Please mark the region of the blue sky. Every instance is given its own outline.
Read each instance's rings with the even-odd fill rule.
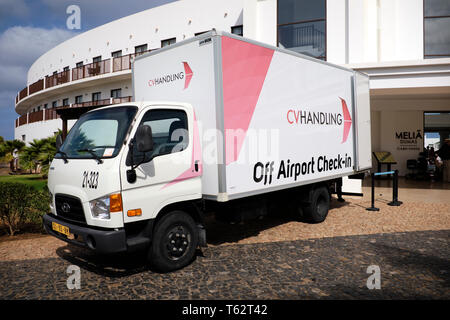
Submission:
[[[174,0],[52,0],[0,0],[0,135],[9,140],[14,138],[14,121],[18,116],[14,109],[14,100],[17,93],[26,86],[27,71],[33,62],[41,55],[53,47],[77,34],[122,17],[150,8],[174,1]],[[81,10],[81,30],[67,30],[66,21],[69,16],[66,12],[67,7],[71,5],[78,5]]]

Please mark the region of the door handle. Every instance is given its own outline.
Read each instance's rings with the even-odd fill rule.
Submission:
[[[194,165],[194,169],[197,173],[199,169],[198,164],[199,160],[195,160]]]

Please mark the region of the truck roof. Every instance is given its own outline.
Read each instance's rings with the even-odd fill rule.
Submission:
[[[287,49],[274,46],[248,38],[230,33],[225,31],[217,30],[213,28],[213,29],[207,32],[201,34],[197,36],[183,40],[172,45],[157,49],[135,57],[135,61],[170,50],[177,47],[191,42],[209,38],[215,36],[224,36],[232,38],[250,43],[263,47],[295,56],[305,59],[313,61],[317,63],[321,63],[330,66],[352,72],[356,72],[364,76],[368,76],[368,75],[358,71],[336,64],[326,61],[314,58],[310,56],[303,54]]]
[[[192,106],[188,103],[184,102],[170,101],[131,101],[133,102],[128,102],[117,104],[109,105],[98,108],[88,111],[89,112],[97,111],[100,110],[104,109],[121,107],[126,106],[135,106],[139,109],[143,109],[144,108],[152,105],[165,106],[177,106],[190,107]]]

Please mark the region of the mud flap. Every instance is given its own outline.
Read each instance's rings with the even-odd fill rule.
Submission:
[[[201,224],[197,224],[198,232],[198,245],[201,247],[207,247],[206,235],[206,231],[204,226]]]

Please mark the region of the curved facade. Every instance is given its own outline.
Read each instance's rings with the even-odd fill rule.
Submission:
[[[27,87],[20,91],[16,98],[15,110],[20,116],[15,123],[15,138],[29,142],[36,138],[47,137],[63,126],[55,110],[63,107],[100,106],[131,101],[132,97],[131,78],[132,63],[135,56],[185,39],[214,28],[228,31],[241,30],[242,22],[243,0],[218,1],[200,0],[184,0],[157,7],[119,19],[76,36],[62,43],[44,54],[33,63],[28,72]],[[74,123],[73,119],[69,124],[69,128]]]

